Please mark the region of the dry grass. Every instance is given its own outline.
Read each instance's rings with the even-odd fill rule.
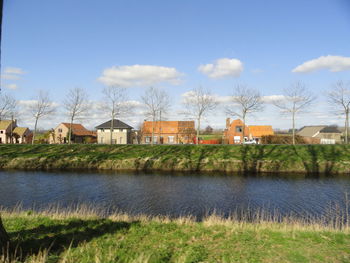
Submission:
[[[160,215],[156,216],[151,216],[144,214],[133,215],[118,211],[112,213],[110,209],[96,207],[95,205],[91,205],[81,204],[64,207],[58,204],[52,205],[44,209],[34,210],[24,210],[20,204],[11,209],[0,208],[0,215],[9,218],[25,217],[29,218],[46,217],[56,220],[77,219],[87,220],[88,219],[107,219],[116,222],[125,222],[130,223],[134,222],[147,223],[152,222],[168,224],[169,223],[175,223],[179,225],[191,225],[199,223],[206,227],[218,225],[227,227],[257,229],[272,229],[290,231],[290,230],[313,231],[340,231],[344,233],[350,233],[350,216],[348,195],[346,195],[346,204],[344,208],[338,205],[334,205],[332,210],[321,216],[309,216],[282,215],[277,211],[271,212],[263,209],[254,211],[236,211],[225,217],[215,212],[207,215],[199,222],[198,222],[194,216],[183,216],[175,218]]]

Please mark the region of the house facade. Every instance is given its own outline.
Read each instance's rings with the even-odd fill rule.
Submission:
[[[17,121],[15,120],[1,120],[0,123],[0,144],[11,144],[9,143],[17,144],[21,144],[28,143],[30,142],[31,134],[32,134],[29,128],[23,127],[18,127],[17,125]]]
[[[106,122],[96,127],[97,131],[97,143],[102,144],[131,144],[132,142],[132,129],[134,128],[125,123],[119,120],[115,119],[113,121],[113,125],[112,124],[112,120]],[[111,132],[111,126],[113,126],[112,130],[112,135]]]
[[[234,120],[231,122],[230,118],[226,118],[226,128],[224,131],[224,141],[228,144],[240,144],[247,141],[251,140],[255,140],[258,144],[263,136],[274,135],[274,132],[271,125],[260,125],[248,126],[244,124],[242,120],[238,119]],[[243,133],[243,126],[244,128],[244,136]]]
[[[152,139],[154,144],[187,144],[192,143],[196,135],[195,125],[194,121],[144,121],[141,131],[142,136],[141,137],[141,142],[144,144],[152,144]],[[152,137],[152,131],[154,131],[153,134],[153,138]]]
[[[300,129],[296,134],[303,137],[305,141],[313,143],[328,144],[332,144],[341,143],[342,141],[342,132],[338,127],[334,126],[329,126],[322,125],[318,126],[305,126]]]
[[[83,125],[74,123],[73,125],[72,123],[72,132],[71,139],[72,143],[88,143],[86,142],[92,143],[96,141],[96,133],[92,131],[87,130]],[[69,143],[69,137],[70,123],[60,123],[54,130],[50,137],[49,142],[51,144],[64,144]]]

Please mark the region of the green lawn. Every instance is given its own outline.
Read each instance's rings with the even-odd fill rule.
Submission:
[[[350,235],[349,228],[341,231],[313,225],[305,226],[288,223],[258,223],[252,224],[221,220],[216,218],[210,218],[198,223],[189,220],[149,219],[143,217],[133,218],[122,216],[105,219],[94,217],[47,215],[38,215],[31,213],[3,213],[4,223],[12,239],[13,246],[17,247],[18,257],[27,262],[137,262],[270,262],[350,262]]]

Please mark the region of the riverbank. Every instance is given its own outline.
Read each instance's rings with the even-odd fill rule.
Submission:
[[[225,145],[158,145],[152,146],[146,145],[17,145],[0,145],[0,169],[43,170],[64,169],[68,170],[81,169],[113,170],[150,171],[206,171],[254,173],[288,173],[292,172],[301,173],[340,174],[350,174],[350,145]]]
[[[0,211],[6,228],[12,240],[12,246],[16,247],[17,258],[27,262],[162,262],[349,262],[350,232],[349,226],[333,224],[327,226],[316,221],[304,221],[287,218],[278,223],[271,217],[257,216],[253,222],[241,221],[234,218],[224,219],[217,216],[211,216],[200,222],[196,222],[189,218],[170,219],[165,217],[132,216],[124,214],[116,214],[106,217],[101,217],[98,212],[82,207],[71,210],[51,210],[38,213],[30,211]]]

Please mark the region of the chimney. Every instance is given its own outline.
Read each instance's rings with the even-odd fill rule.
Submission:
[[[229,129],[230,125],[230,118],[227,118],[226,121],[226,129]]]

